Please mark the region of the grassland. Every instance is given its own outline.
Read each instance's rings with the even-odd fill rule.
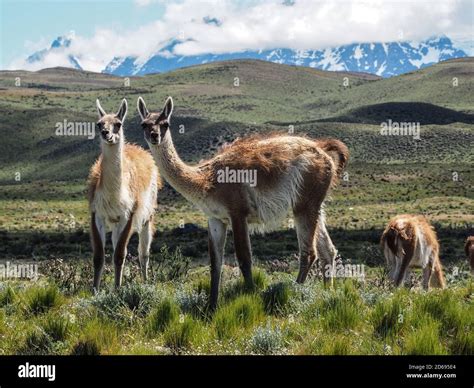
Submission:
[[[113,76],[58,68],[35,72],[0,72],[0,261],[36,260],[43,275],[39,282],[0,282],[0,353],[80,354],[85,353],[163,353],[416,354],[472,354],[472,282],[468,279],[463,247],[465,236],[474,234],[474,112],[471,104],[474,87],[473,58],[445,62],[413,73],[388,79],[362,74],[328,72],[256,61],[235,61],[210,64],[127,80]],[[99,152],[98,140],[79,136],[56,136],[55,125],[59,122],[95,122],[95,99],[99,97],[106,110],[116,109],[121,98],[127,97],[130,108],[125,129],[128,140],[145,146],[134,106],[137,96],[142,95],[150,109],[159,109],[167,95],[174,96],[175,106],[172,128],[177,150],[185,161],[193,163],[212,155],[222,144],[249,133],[275,131],[343,139],[352,153],[347,173],[325,203],[330,233],[344,263],[365,264],[367,273],[365,283],[339,279],[334,290],[326,290],[316,278],[302,288],[294,286],[297,244],[290,213],[278,231],[251,239],[258,270],[258,289],[244,293],[236,272],[232,239],[227,239],[225,285],[219,311],[211,317],[206,310],[208,286],[206,217],[168,186],[160,192],[152,259],[156,274],[148,285],[137,284],[136,237],[131,239],[125,279],[128,286],[118,296],[108,290],[96,297],[90,294],[91,275],[85,179],[89,168]],[[406,212],[426,214],[435,227],[441,243],[441,257],[449,280],[449,291],[420,293],[418,272],[411,279],[412,290],[393,290],[383,279],[383,259],[378,244],[381,232],[389,217]],[[420,141],[408,136],[380,136],[380,123],[389,120],[421,123]],[[163,272],[163,257],[176,257],[176,279]],[[402,310],[403,323],[394,318]],[[110,287],[110,272],[108,268],[106,286]],[[16,77],[21,78],[21,86],[15,86]]]
[[[432,354],[474,354],[474,305],[474,285],[468,277],[448,278],[449,289],[442,291],[421,292],[414,290],[391,288],[380,271],[369,271],[361,282],[350,279],[338,279],[333,289],[324,289],[320,280],[313,279],[304,285],[295,285],[292,271],[274,271],[267,267],[260,267],[254,272],[255,290],[245,290],[236,268],[225,266],[224,285],[219,308],[213,315],[208,312],[209,278],[206,268],[189,269],[187,260],[179,253],[165,250],[152,266],[153,281],[148,284],[140,283],[137,262],[128,265],[128,282],[119,292],[111,290],[111,267],[106,270],[106,289],[93,297],[85,280],[92,268],[88,263],[56,261],[45,263],[41,271],[44,275],[37,283],[4,282],[0,289],[0,354],[73,354],[77,355],[112,354],[333,354],[337,355],[358,354],[392,355],[405,354],[421,355]],[[419,282],[418,274],[413,281]],[[170,271],[171,261],[175,267]]]

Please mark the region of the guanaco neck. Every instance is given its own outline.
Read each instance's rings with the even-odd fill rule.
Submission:
[[[124,140],[122,135],[118,144],[109,145],[102,142],[101,146],[102,152],[101,177],[100,181],[104,190],[112,194],[113,193],[119,194],[121,190],[123,181],[123,158]]]
[[[162,176],[167,180],[170,185],[187,199],[192,202],[197,199],[202,198],[203,194],[202,180],[200,178],[200,173],[197,168],[186,164],[179,156],[176,150],[169,130],[167,131],[160,145],[154,146],[151,149]]]

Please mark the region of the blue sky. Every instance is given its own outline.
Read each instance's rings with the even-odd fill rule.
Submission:
[[[0,0],[1,32],[0,69],[17,57],[29,55],[35,51],[28,46],[28,42],[49,45],[57,36],[66,34],[72,30],[77,34],[87,37],[92,37],[97,26],[105,25],[118,31],[133,29],[161,18],[163,14],[164,6],[159,2],[152,2],[147,7],[139,6],[132,1],[124,0],[84,0],[80,1],[66,0],[51,0],[47,1],[39,0]]]
[[[458,47],[473,55],[473,0],[400,0],[392,1],[370,0],[115,0],[0,0],[1,43],[0,58],[0,69],[25,69],[34,70],[45,67],[68,65],[68,55],[77,58],[84,70],[101,71],[114,57],[133,56],[143,61],[174,38],[183,37],[185,42],[176,46],[174,53],[180,55],[233,52],[251,50],[280,48],[301,49],[319,49],[352,43],[421,40],[438,35],[445,34],[454,40]],[[70,48],[48,54],[43,61],[32,66],[24,60],[36,51],[49,47],[54,39],[61,35],[67,35],[74,30],[74,38]]]

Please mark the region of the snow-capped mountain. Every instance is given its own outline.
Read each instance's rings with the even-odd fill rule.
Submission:
[[[441,36],[418,42],[362,43],[357,43],[319,50],[295,50],[284,48],[280,48],[269,50],[256,50],[219,54],[208,54],[185,56],[176,54],[176,47],[184,42],[176,39],[161,44],[161,48],[147,57],[115,57],[108,63],[102,72],[121,76],[140,75],[165,72],[184,67],[218,61],[237,59],[257,59],[290,65],[303,66],[332,71],[347,71],[371,73],[384,77],[389,77],[413,71],[439,62],[444,60],[468,56],[464,51],[456,47],[447,36]],[[79,59],[70,54],[73,37],[59,37],[52,42],[50,47],[37,52],[29,56],[25,61],[30,64],[55,63],[61,58],[61,64],[77,69],[82,69]]]
[[[42,62],[47,56],[57,54],[61,54],[65,52],[70,46],[72,41],[71,37],[64,36],[60,36],[54,40],[49,48],[38,51],[28,57],[26,60],[27,63],[32,64]],[[67,55],[67,59],[71,67],[76,69],[83,70],[77,59],[72,54]]]
[[[281,48],[271,50],[249,51],[221,54],[208,54],[189,56],[183,56],[175,54],[175,47],[183,41],[173,40],[155,53],[146,59],[134,57],[116,57],[105,67],[104,72],[121,76],[134,75],[140,75],[165,72],[183,67],[217,61],[236,59],[257,59],[290,65],[303,66],[332,71],[348,71],[372,73],[384,77],[390,77],[419,69],[444,60],[468,56],[463,50],[456,48],[447,36],[441,36],[418,42],[363,43],[359,43],[321,50],[296,50]]]

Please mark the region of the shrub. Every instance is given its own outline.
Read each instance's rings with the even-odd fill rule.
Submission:
[[[154,309],[150,316],[149,321],[149,330],[151,334],[159,333],[165,330],[168,325],[179,317],[179,308],[173,301],[169,299],[165,299]]]
[[[189,257],[183,256],[179,247],[176,248],[171,254],[167,245],[163,245],[160,250],[160,252],[156,261],[151,261],[150,270],[152,279],[160,282],[178,280],[185,277],[188,274],[191,261]]]
[[[146,315],[156,303],[159,298],[156,289],[152,286],[144,284],[130,283],[121,287],[117,290],[109,290],[103,291],[93,297],[92,304],[97,307],[100,313],[113,320],[126,321],[136,316],[142,317]]]
[[[399,298],[396,297],[388,301],[382,300],[377,303],[371,315],[371,321],[373,325],[375,334],[383,338],[389,337],[393,337],[399,334],[404,326],[405,320],[400,315],[402,312],[402,305]]]
[[[242,328],[249,328],[262,319],[264,315],[264,309],[260,298],[254,295],[242,295],[229,304],[219,308],[216,313],[213,320],[218,338],[223,339],[231,337],[236,331]]]
[[[275,329],[270,326],[264,327],[258,327],[254,332],[250,340],[251,350],[253,353],[266,355],[273,354],[281,353],[283,349],[283,336],[281,330],[277,328]]]
[[[452,354],[459,355],[470,355],[470,356],[474,355],[474,332],[470,331],[461,331],[457,333],[452,342],[450,348]]]
[[[292,284],[282,282],[270,285],[262,294],[262,298],[265,306],[265,311],[269,314],[282,316],[288,313],[296,307],[301,301],[296,299],[296,291]],[[299,296],[303,297],[302,296],[301,292]]]
[[[209,299],[208,295],[204,291],[190,290],[180,289],[176,294],[176,300],[181,310],[185,313],[191,314],[194,317],[198,318],[202,318],[207,317],[208,310],[209,304]]]
[[[261,269],[255,268],[252,273],[253,283],[253,287],[249,288],[242,277],[233,282],[224,289],[223,296],[224,300],[231,300],[241,295],[246,294],[259,292],[265,289],[267,282],[266,275]]]
[[[18,354],[23,355],[45,355],[50,353],[53,347],[53,342],[51,338],[45,331],[40,328],[35,328],[27,334],[24,343],[18,351]]]
[[[455,334],[466,329],[468,324],[467,319],[469,315],[467,312],[464,312],[459,301],[453,297],[453,294],[448,292],[439,292],[433,291],[428,294],[418,299],[416,309],[421,314],[427,314],[436,320],[440,322],[441,326],[442,334],[451,333]]]
[[[56,314],[52,315],[48,315],[42,325],[44,332],[54,341],[64,341],[66,338],[70,330],[70,324],[67,318]]]
[[[90,288],[89,277],[93,270],[90,261],[84,260],[79,261],[75,260],[65,260],[55,258],[57,259],[47,260],[41,264],[41,272],[48,278],[53,280],[60,290],[66,294],[74,294],[81,290],[88,289]]]
[[[443,344],[440,342],[439,333],[439,324],[430,318],[426,317],[420,323],[418,328],[414,330],[406,336],[405,341],[404,353],[410,355],[441,355],[446,354]]]
[[[35,315],[43,313],[47,311],[52,308],[56,307],[60,304],[62,300],[62,296],[58,290],[56,286],[50,285],[49,287],[43,288],[36,287],[28,290],[26,303],[27,307],[27,311]]]
[[[96,340],[91,338],[84,338],[86,339],[79,340],[73,347],[71,353],[71,355],[86,355],[93,356],[100,355],[100,347]]]
[[[16,295],[13,289],[10,285],[7,285],[4,289],[0,291],[0,307],[5,307],[5,306],[13,304],[16,298]]]
[[[188,316],[184,316],[179,319],[172,322],[166,329],[163,335],[164,339],[165,346],[169,347],[175,352],[181,352],[190,348],[193,341],[196,337],[200,329],[197,321],[195,321],[192,317]]]
[[[154,287],[149,285],[137,283],[132,283],[120,288],[117,293],[119,298],[125,306],[139,316],[143,316],[147,314],[151,309],[157,300],[158,299],[156,291]]]
[[[336,337],[328,339],[324,342],[321,348],[321,354],[326,355],[349,355],[351,350],[350,341],[343,336],[336,336]]]
[[[116,326],[98,319],[94,319],[94,320],[87,322],[79,339],[72,349],[71,354],[78,355],[83,354],[88,355],[92,355],[108,353],[116,353],[118,346],[118,332]]]

